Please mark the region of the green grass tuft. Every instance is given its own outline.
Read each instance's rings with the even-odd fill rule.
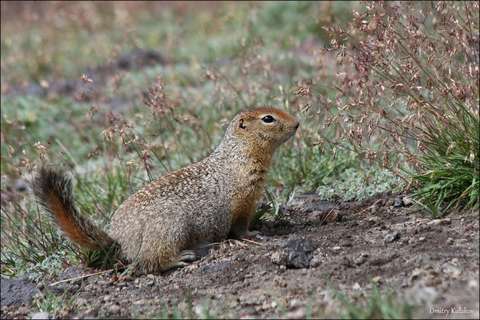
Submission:
[[[429,140],[423,153],[419,158],[420,166],[423,170],[419,173],[415,173],[411,176],[418,186],[415,196],[417,201],[423,206],[435,217],[441,216],[450,210],[462,208],[469,209],[478,209],[480,202],[479,190],[480,186],[479,180],[480,142],[480,127],[479,116],[461,105],[457,105],[448,122],[442,126],[435,122],[427,128]]]

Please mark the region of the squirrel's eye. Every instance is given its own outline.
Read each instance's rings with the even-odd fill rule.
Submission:
[[[261,120],[266,123],[271,123],[275,121],[275,118],[270,115],[266,115],[268,116],[264,116]]]

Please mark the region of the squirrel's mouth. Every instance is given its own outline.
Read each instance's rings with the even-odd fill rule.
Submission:
[[[297,131],[300,125],[300,124],[298,121],[293,127],[291,131],[291,135],[293,136]]]
[[[287,133],[281,142],[282,143],[284,143],[285,142],[294,136],[299,126],[297,125],[293,127],[292,127],[290,131],[289,129],[288,135]]]

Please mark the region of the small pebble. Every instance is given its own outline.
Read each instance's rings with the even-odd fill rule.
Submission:
[[[150,281],[146,281],[145,285],[148,286],[153,286],[155,282],[154,280],[148,280]]]
[[[403,203],[402,198],[398,197],[396,197],[394,201],[393,207],[396,208],[402,207],[403,205]]]
[[[447,225],[451,224],[451,220],[448,218],[444,218],[446,219],[436,219],[428,222],[427,225],[431,226],[442,225]]]
[[[300,301],[296,299],[292,299],[289,303],[289,306],[292,308],[296,307],[300,305]]]
[[[24,192],[28,189],[28,185],[25,180],[21,179],[17,179],[15,183],[15,189],[19,192]]]
[[[286,263],[286,254],[282,251],[276,251],[271,254],[271,259],[272,263],[276,264],[283,265]]]
[[[413,202],[411,198],[406,196],[402,198],[402,202],[404,206],[408,206],[412,205]]]
[[[116,304],[113,304],[109,306],[108,309],[110,312],[115,314],[119,312],[120,312],[121,308],[120,306]]]
[[[386,243],[390,243],[395,241],[399,239],[400,237],[400,236],[399,232],[395,231],[390,233],[389,232],[386,236],[385,234],[384,240]]]
[[[381,283],[382,282],[382,278],[380,276],[376,276],[372,278],[372,282],[376,283],[377,284]]]
[[[369,255],[365,253],[361,253],[358,257],[355,258],[353,262],[357,265],[361,265],[362,264],[367,260],[368,256]]]

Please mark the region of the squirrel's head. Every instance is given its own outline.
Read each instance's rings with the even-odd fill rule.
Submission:
[[[294,135],[299,126],[298,120],[291,115],[281,110],[269,107],[263,107],[247,111],[240,112],[232,121],[227,131],[231,136],[244,142],[249,146],[255,149],[263,150],[266,152],[271,152]]]

